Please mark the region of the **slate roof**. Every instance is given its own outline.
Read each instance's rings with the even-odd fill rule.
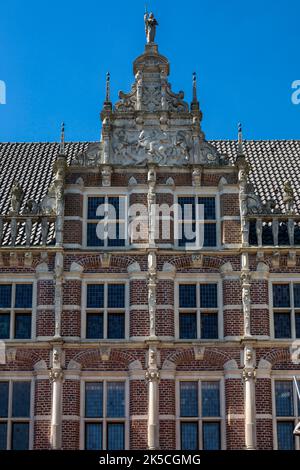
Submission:
[[[59,151],[59,143],[0,143],[0,214],[7,214],[10,209],[10,190],[14,180],[19,180],[24,191],[23,204],[21,211],[26,200],[33,199],[38,202],[45,196],[52,179],[52,167]],[[244,150],[251,167],[250,180],[254,185],[256,193],[262,198],[263,202],[270,198],[275,199],[280,209],[285,210],[282,198],[283,186],[284,181],[290,180],[295,194],[295,210],[300,215],[300,141],[292,140],[270,140],[268,141],[244,141]],[[222,155],[226,154],[232,159],[236,158],[237,141],[221,140],[210,141]],[[65,144],[65,150],[69,164],[76,154],[85,150],[90,142],[71,142]],[[36,226],[36,232],[33,236],[34,244],[40,244],[40,231]],[[8,235],[4,233],[4,244],[8,244]],[[48,242],[54,235],[52,229]]]

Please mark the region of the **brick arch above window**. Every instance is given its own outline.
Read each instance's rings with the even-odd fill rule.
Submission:
[[[88,255],[89,256],[79,257],[72,261],[72,263],[75,263],[82,268],[83,268],[83,272],[87,272],[96,270],[107,271],[111,272],[112,268],[116,270],[115,272],[127,272],[128,267],[132,264],[140,261],[132,257],[126,256],[121,256],[113,255],[109,253],[102,254]]]
[[[237,361],[228,354],[219,350],[212,348],[198,347],[194,347],[188,349],[171,352],[164,360],[161,368],[166,370],[175,369],[186,364],[193,365],[201,367],[205,366],[205,368],[210,364],[213,368],[224,369],[225,364],[231,361]]]
[[[224,265],[231,261],[227,259],[219,257],[209,256],[203,256],[200,254],[195,256],[191,255],[178,256],[168,260],[169,264],[173,265],[178,272],[187,268],[194,268],[198,271],[202,269],[203,271],[207,271],[209,269],[215,272],[219,272],[220,268]]]
[[[117,350],[105,348],[101,349],[88,349],[77,354],[69,361],[78,364],[81,368],[86,370],[90,368],[100,370],[112,370],[110,371],[119,370],[128,371],[132,369],[142,369],[142,364],[137,356],[127,351]]]
[[[49,365],[50,350],[37,351],[30,349],[18,349],[14,350],[9,348],[7,351],[6,356],[7,366],[9,367],[13,366],[16,370],[19,368],[23,370],[33,371],[36,367],[40,368],[47,369],[47,364]]]
[[[261,358],[257,367],[266,369],[267,365],[269,365],[269,368],[276,368],[277,365],[284,364],[292,366],[290,367],[295,369],[299,368],[299,364],[293,364],[291,358],[291,353],[289,349],[285,348],[282,348],[278,349],[273,349],[271,350]]]

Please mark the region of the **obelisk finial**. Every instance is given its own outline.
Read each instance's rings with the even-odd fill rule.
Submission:
[[[65,154],[65,126],[64,122],[62,122],[61,127],[60,145],[60,154],[63,155]]]

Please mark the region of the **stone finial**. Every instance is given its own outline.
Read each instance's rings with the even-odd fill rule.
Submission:
[[[110,102],[110,74],[108,71],[106,74],[106,87],[105,102]]]
[[[192,111],[199,110],[199,103],[197,97],[197,77],[196,72],[193,72],[192,79],[192,98],[191,109]]]
[[[64,122],[62,122],[61,126],[61,130],[60,147],[60,154],[63,155],[65,154],[65,126]]]

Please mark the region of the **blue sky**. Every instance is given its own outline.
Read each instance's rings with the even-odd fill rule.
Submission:
[[[58,139],[61,120],[66,122],[66,140],[98,140],[100,136],[99,114],[104,98],[106,70],[111,72],[112,97],[115,101],[119,90],[128,91],[133,80],[132,65],[134,58],[143,52],[145,40],[143,23],[144,0],[121,1],[85,0],[52,0],[48,2],[37,0],[9,0],[1,2],[0,55],[0,79],[6,83],[6,105],[0,104],[0,141],[54,141]],[[242,121],[245,139],[300,139],[300,105],[291,104],[292,82],[300,79],[300,4],[299,0],[184,0],[148,0],[148,9],[153,10],[159,22],[157,37],[160,52],[169,58],[171,65],[170,81],[175,91],[185,90],[187,101],[191,99],[191,79],[193,70],[198,74],[198,93],[204,117],[202,127],[208,139],[235,139],[237,122]]]

